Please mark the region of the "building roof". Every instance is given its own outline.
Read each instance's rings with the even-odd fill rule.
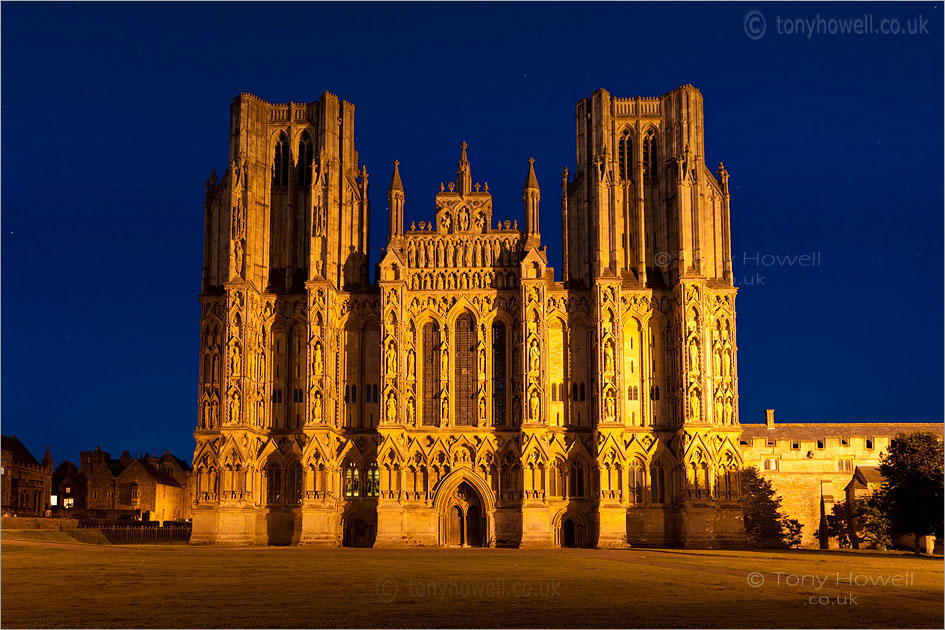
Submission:
[[[165,458],[170,458],[174,460],[183,471],[188,471],[192,470],[191,465],[186,461],[170,453],[167,449],[160,459],[165,461]]]
[[[761,437],[777,439],[818,439],[826,437],[844,437],[855,436],[868,437],[885,436],[894,437],[899,433],[910,433],[924,431],[935,433],[941,437],[943,436],[943,423],[900,422],[896,423],[881,422],[845,423],[777,423],[770,429],[763,423],[741,423],[742,439]]]
[[[0,438],[0,449],[11,452],[14,463],[24,464],[33,466],[40,467],[39,463],[32,455],[29,451],[15,435],[11,436],[2,435]]]
[[[885,477],[882,475],[878,466],[857,466],[854,474],[857,476],[862,477],[863,481],[869,484],[880,484],[885,481]]]
[[[181,487],[181,485],[172,477],[162,472],[143,459],[136,460],[157,483],[170,486]]]

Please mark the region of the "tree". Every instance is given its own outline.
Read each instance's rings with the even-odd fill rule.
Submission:
[[[885,509],[885,498],[881,490],[868,497],[855,500],[851,510],[853,530],[856,536],[866,541],[872,546],[879,549],[884,549],[892,545],[892,525]]]
[[[886,479],[881,491],[876,494],[875,505],[889,519],[895,532],[908,533],[915,535],[915,551],[919,552],[919,537],[930,535],[942,536],[943,522],[943,471],[943,443],[936,434],[929,432],[917,432],[909,434],[900,433],[891,441],[888,449],[881,457],[880,472]]]
[[[831,514],[827,515],[827,535],[832,538],[837,538],[839,547],[843,550],[852,546],[851,536],[852,530],[852,523],[850,507],[846,500],[834,504]]]
[[[788,519],[781,511],[782,498],[776,495],[769,481],[761,477],[757,469],[753,467],[742,469],[741,482],[743,493],[743,510],[746,532],[750,545],[756,547],[795,547],[800,545],[802,525],[795,519]]]

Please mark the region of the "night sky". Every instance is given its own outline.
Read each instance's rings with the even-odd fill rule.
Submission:
[[[99,445],[113,454],[171,451],[189,460],[197,410],[198,295],[201,275],[204,182],[214,167],[220,176],[228,165],[229,104],[244,90],[273,102],[316,100],[326,89],[355,104],[357,149],[370,174],[372,273],[387,232],[386,192],[394,158],[399,159],[406,193],[405,221],[430,220],[439,181],[454,181],[460,141],[468,141],[473,180],[489,182],[496,218],[522,219],[521,191],[531,155],[542,189],[542,235],[557,277],[561,278],[560,171],[575,170],[574,103],[602,86],[617,96],[658,96],[689,82],[704,94],[707,162],[712,172],[722,160],[731,174],[733,259],[740,290],[737,298],[741,420],[759,421],[766,407],[776,408],[778,421],[941,421],[943,393],[943,4],[758,4],[768,29],[760,39],[752,4],[398,4],[34,4],[2,3],[2,431],[19,436],[38,458],[48,443],[57,462]],[[912,35],[788,34],[784,18],[814,20],[865,16],[927,31]],[[799,257],[817,252],[819,265]]]

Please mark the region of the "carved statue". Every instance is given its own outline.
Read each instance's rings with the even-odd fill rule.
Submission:
[[[408,397],[406,406],[407,422],[412,425],[415,420],[415,405],[413,397]]]
[[[734,424],[733,411],[733,407],[731,399],[727,399],[725,403],[725,407],[724,420],[725,424]]]
[[[487,412],[486,407],[486,402],[485,397],[480,396],[479,401],[479,416],[481,420],[485,421]]]
[[[467,208],[463,207],[459,215],[458,219],[457,226],[460,231],[467,231],[469,227],[469,214]]]
[[[239,393],[234,391],[231,398],[230,409],[230,423],[238,423],[240,415],[240,398]]]
[[[445,340],[442,345],[441,360],[441,378],[444,383],[448,380],[449,376],[449,354]]]
[[[415,378],[415,353],[413,349],[409,349],[407,356],[407,378]]]
[[[538,392],[536,388],[533,388],[529,395],[529,401],[530,419],[538,420],[540,416],[540,402]]]
[[[238,342],[234,342],[232,346],[231,353],[231,375],[236,376],[240,375],[241,362],[240,351],[240,347]]]
[[[537,340],[533,338],[530,343],[529,352],[529,369],[532,371],[538,371],[540,367],[540,351],[538,345]]]
[[[697,341],[695,339],[691,339],[689,343],[689,354],[690,372],[696,374],[700,373],[699,366],[699,353]]]
[[[321,394],[316,391],[313,402],[312,417],[314,422],[321,422],[322,416],[322,403]]]
[[[727,350],[723,350],[722,358],[723,366],[723,370],[722,370],[724,377],[731,377],[731,364],[730,366],[731,360],[730,352]]]
[[[715,401],[715,418],[716,422],[721,423],[725,423],[724,410],[724,405],[721,396],[718,396]]]
[[[605,397],[606,416],[608,419],[612,419],[616,417],[614,394],[613,390],[608,390]]]
[[[242,240],[236,240],[234,247],[234,264],[237,275],[242,279],[243,259],[243,249]]]
[[[717,378],[722,376],[722,361],[721,357],[722,351],[718,350],[713,353],[713,360],[714,374]]]
[[[396,398],[393,392],[392,392],[387,395],[386,418],[388,422],[395,422],[397,409],[396,408]]]
[[[323,363],[322,348],[320,342],[316,342],[313,351],[313,373],[316,375],[322,375],[324,367]]]
[[[610,372],[614,370],[614,355],[613,342],[609,340],[605,343],[604,354],[604,368],[605,372]]]
[[[701,416],[701,411],[698,391],[695,388],[690,391],[690,419],[693,421],[698,421]]]
[[[441,401],[441,424],[446,426],[449,413],[449,404],[447,396],[444,391]]]
[[[395,348],[393,342],[388,345],[386,356],[387,370],[389,375],[396,375],[397,371],[397,364],[396,353]]]

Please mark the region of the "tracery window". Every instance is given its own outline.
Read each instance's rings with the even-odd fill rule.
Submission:
[[[277,504],[281,502],[282,483],[281,474],[281,470],[277,462],[273,462],[268,465],[266,472],[267,486],[267,502],[270,504]]]
[[[656,132],[654,128],[650,127],[643,136],[643,164],[644,178],[648,180],[656,179],[658,170],[658,152]]]
[[[297,181],[299,187],[306,187],[311,185],[312,179],[312,171],[313,147],[311,138],[307,131],[302,134],[299,142],[297,170],[298,174]]]
[[[286,479],[286,493],[287,503],[294,505],[300,504],[302,497],[302,489],[303,473],[302,468],[299,462],[294,462],[288,469]]]
[[[495,322],[492,327],[493,355],[493,420],[496,425],[505,425],[506,421],[506,329],[504,322]]]
[[[422,350],[424,359],[423,370],[423,418],[422,425],[427,426],[437,426],[439,416],[440,368],[440,330],[434,322],[427,322],[423,328]]]
[[[573,497],[581,497],[585,496],[584,477],[584,465],[580,462],[574,462],[570,469],[570,474],[569,495]]]
[[[354,461],[350,461],[345,470],[345,479],[344,488],[346,497],[356,497],[360,495],[360,473],[357,465]]]
[[[456,319],[454,339],[454,383],[455,405],[455,422],[457,426],[476,426],[476,404],[475,397],[477,388],[476,351],[476,330],[472,317],[467,313],[463,313]]]
[[[366,487],[366,495],[370,497],[378,497],[380,484],[379,481],[379,470],[376,462],[372,462],[367,472]]]
[[[288,185],[288,174],[291,157],[290,155],[288,139],[283,132],[275,146],[272,179],[272,183],[273,187],[284,187]]]
[[[665,503],[665,481],[664,470],[662,466],[657,464],[656,466],[651,466],[650,473],[651,477],[650,481],[651,485],[651,501],[654,503]]]
[[[622,181],[628,181],[632,180],[633,156],[633,142],[630,129],[625,127],[618,142],[618,162],[619,174]]]

